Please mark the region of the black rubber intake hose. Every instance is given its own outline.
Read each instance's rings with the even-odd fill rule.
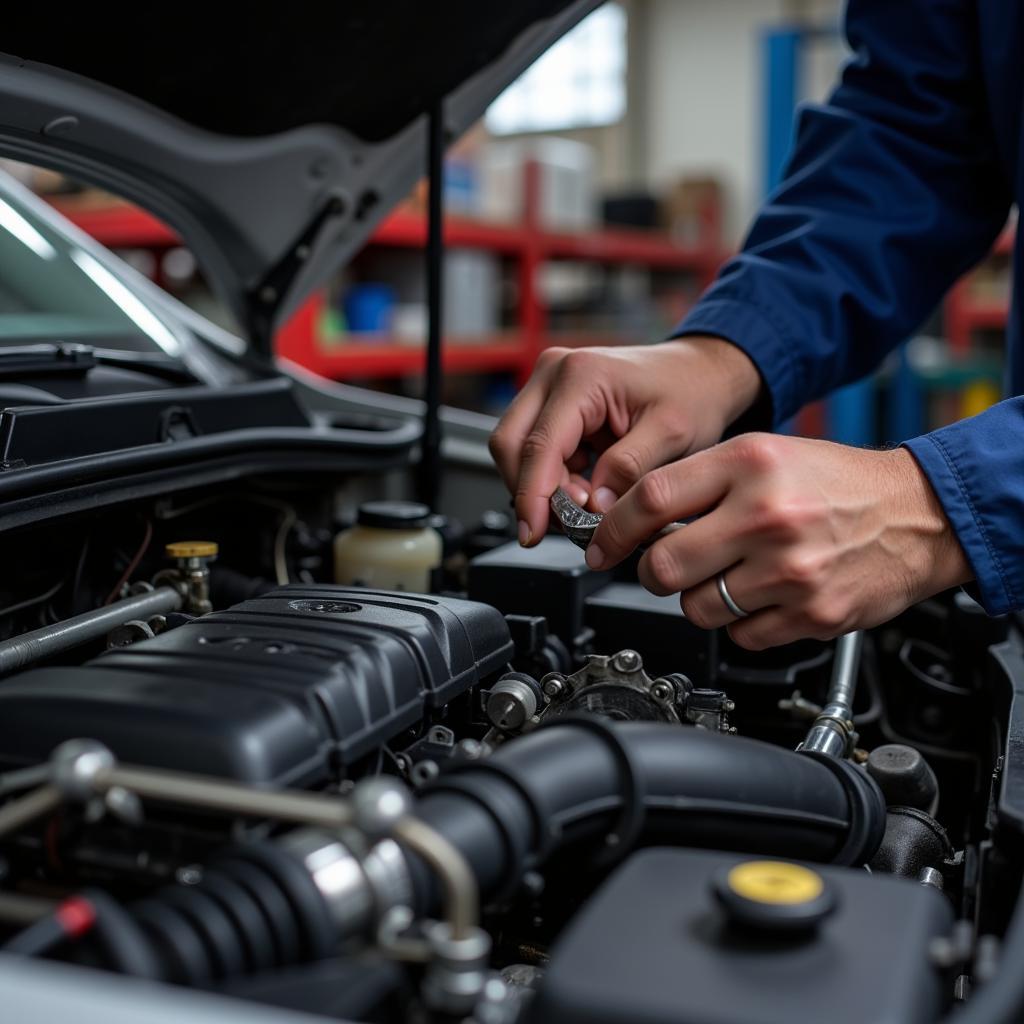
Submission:
[[[615,723],[592,717],[566,718],[503,746],[491,757],[447,770],[425,789],[415,813],[454,843],[473,867],[484,895],[493,899],[513,892],[527,871],[543,863],[557,849],[583,843],[598,856],[625,853],[639,841],[722,849],[842,864],[861,864],[870,859],[881,842],[885,826],[885,804],[879,788],[867,774],[845,761],[795,752],[760,742],[661,723]]]
[[[147,956],[157,967],[157,975],[166,981],[198,987],[217,980],[323,959],[335,951],[338,936],[326,905],[304,865],[269,841],[234,847],[210,864],[197,885],[171,885],[127,909],[140,944],[147,946]]]

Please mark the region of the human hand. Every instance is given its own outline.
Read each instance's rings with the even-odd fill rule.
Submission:
[[[696,516],[701,517],[653,544],[639,562],[639,578],[646,588],[659,596],[679,592],[686,619],[703,628],[726,626],[735,643],[754,651],[806,638],[825,639],[887,621],[913,603],[973,578],[973,573],[928,480],[908,450],[863,450],[825,441],[749,433],[648,473],[607,512],[587,550],[587,562],[593,569],[609,569],[667,523]],[[739,618],[726,607],[715,578],[723,572],[729,595],[748,616]]]
[[[490,449],[507,486],[514,495],[521,544],[537,543],[547,530],[550,497],[560,485],[582,506],[604,512],[648,470],[716,443],[726,428],[753,403],[762,385],[757,369],[741,349],[722,339],[701,337],[645,346],[576,349],[552,348],[542,353],[532,376],[503,417],[491,439]],[[592,452],[600,452],[589,481],[578,474],[588,466]]]

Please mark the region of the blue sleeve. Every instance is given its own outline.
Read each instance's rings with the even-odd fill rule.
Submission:
[[[976,416],[939,429],[905,444],[926,474],[945,511],[975,574],[977,597],[991,616],[1024,608],[1024,398],[1017,397],[1002,402]]]
[[[988,250],[1008,214],[1012,192],[1000,164],[987,112],[973,2],[965,0],[849,0],[846,31],[853,56],[829,102],[802,109],[795,146],[783,182],[762,207],[740,254],[723,267],[718,278],[672,336],[710,334],[726,338],[748,353],[764,378],[775,424],[785,421],[805,403],[868,373],[930,313],[950,284]]]

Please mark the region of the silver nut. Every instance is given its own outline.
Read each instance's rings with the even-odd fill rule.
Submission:
[[[114,628],[107,636],[107,649],[116,649],[128,647],[139,641],[152,638],[156,635],[149,623],[141,620],[131,620]]]
[[[450,926],[445,922],[433,922],[424,931],[433,956],[423,980],[423,998],[430,1008],[456,1016],[464,1016],[472,1012],[490,977],[487,966],[491,945],[490,936],[480,928],[472,928],[464,938],[452,939]]]
[[[142,802],[136,794],[120,786],[113,786],[107,790],[104,796],[104,803],[106,810],[119,820],[127,824],[138,825],[142,823],[144,819]]]
[[[612,667],[619,672],[628,673],[639,671],[643,665],[642,659],[639,653],[634,650],[628,649],[624,649],[613,656],[612,661]]]
[[[97,794],[95,782],[98,775],[115,767],[116,759],[109,749],[97,741],[89,739],[73,739],[62,744],[53,751],[50,761],[53,783],[65,798],[79,802],[86,802]]]
[[[674,697],[674,690],[670,683],[664,680],[660,680],[653,683],[650,690],[651,696],[657,701],[662,702],[666,702],[670,700]]]
[[[545,679],[542,684],[543,692],[548,698],[553,699],[559,696],[564,692],[565,687],[563,679],[554,675]]]
[[[397,821],[408,813],[412,803],[409,791],[403,784],[392,778],[382,776],[363,780],[356,785],[351,794],[354,816],[354,824],[365,834],[374,839],[388,835]]]
[[[456,747],[457,753],[463,757],[470,760],[474,760],[482,757],[485,751],[483,745],[477,740],[471,738],[467,738],[459,742]]]
[[[185,865],[177,869],[175,873],[175,880],[179,885],[188,886],[198,885],[202,881],[203,875],[202,868],[198,865]]]

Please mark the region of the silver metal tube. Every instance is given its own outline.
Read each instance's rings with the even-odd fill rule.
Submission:
[[[98,771],[93,784],[98,793],[104,793],[118,786],[145,800],[177,804],[225,813],[270,818],[328,829],[334,829],[352,824],[353,815],[350,803],[341,797],[287,790],[272,791],[224,781],[215,777],[134,767],[115,767]]]
[[[0,919],[6,923],[18,925],[28,925],[53,913],[60,901],[10,892],[0,892]]]
[[[61,804],[62,794],[57,787],[48,783],[24,795],[10,801],[0,807],[0,837],[13,832],[56,809]]]
[[[88,642],[101,638],[114,628],[134,619],[145,619],[177,610],[182,606],[183,598],[173,587],[165,586],[148,592],[126,598],[39,629],[0,642],[0,677],[40,660],[66,651]]]
[[[832,674],[825,705],[816,718],[799,749],[806,751],[813,751],[839,758],[846,756],[853,729],[853,717],[852,706],[855,693],[864,634],[859,630],[842,635],[836,642]]]
[[[135,767],[115,767],[98,770],[92,785],[99,794],[119,786],[140,798],[229,813],[265,817],[333,830],[354,824],[354,811],[351,802],[339,797],[292,791],[267,791],[206,776]],[[451,927],[452,937],[458,939],[468,936],[478,923],[479,905],[475,876],[462,854],[444,837],[424,823],[408,815],[397,820],[390,831],[392,838],[420,855],[439,877],[444,893],[445,916]]]

